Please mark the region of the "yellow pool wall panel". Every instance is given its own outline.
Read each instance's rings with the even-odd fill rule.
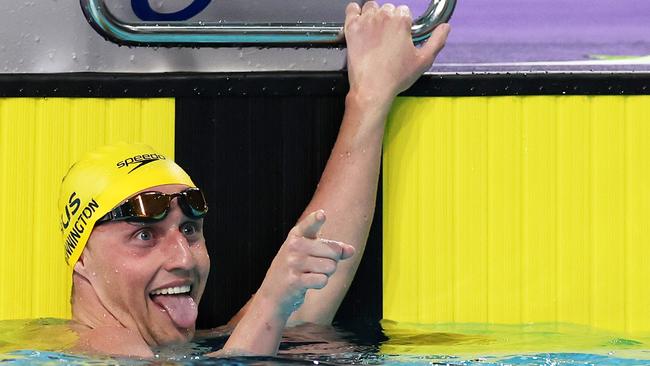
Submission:
[[[64,260],[64,252],[56,206],[60,183],[68,168],[85,152],[105,144],[120,141],[148,143],[166,155],[174,157],[174,99],[10,98],[0,98],[0,279],[0,320],[45,317],[67,318],[71,315],[69,301],[71,281]]]
[[[403,97],[396,101],[390,114],[384,146],[383,195],[383,313],[385,319],[410,323],[493,323],[497,324],[570,323],[623,332],[650,332],[650,116],[650,96],[515,96],[511,97]]]

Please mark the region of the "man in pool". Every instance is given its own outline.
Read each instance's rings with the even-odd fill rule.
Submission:
[[[67,260],[73,276],[73,327],[80,336],[80,349],[107,354],[146,357],[152,356],[152,347],[189,341],[194,337],[197,307],[204,289],[210,267],[202,229],[207,208],[202,193],[180,167],[143,144],[119,144],[102,148],[87,155],[71,167],[62,184],[59,206]],[[346,99],[346,108],[338,137],[313,198],[279,250],[256,294],[236,317],[234,330],[220,354],[248,354],[271,355],[276,354],[284,327],[304,323],[330,324],[351,282],[362,255],[374,209],[385,121],[395,95],[408,88],[428,68],[444,45],[449,29],[446,24],[438,27],[427,42],[418,49],[412,44],[410,31],[411,19],[407,6],[379,5],[371,1],[361,7],[353,2],[347,7],[345,25],[350,89]]]

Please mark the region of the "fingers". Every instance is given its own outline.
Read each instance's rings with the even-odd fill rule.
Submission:
[[[353,246],[337,241],[321,238],[320,241],[330,246],[330,248],[337,252],[339,260],[343,260],[347,259],[351,257],[356,253],[356,249]]]
[[[394,16],[398,16],[404,19],[404,23],[408,23],[409,27],[412,22],[411,14],[408,6],[404,5],[397,7],[391,3],[386,3],[380,6],[376,1],[366,1],[361,9],[357,3],[350,3],[346,8],[346,16],[344,30],[349,31],[352,25],[359,19],[364,18],[366,21],[374,19],[377,14],[381,14],[381,18],[387,19]]]
[[[322,289],[327,285],[329,277],[327,275],[319,273],[306,273],[301,276],[301,281],[304,288],[309,289]]]
[[[424,63],[427,68],[430,67],[436,57],[441,50],[444,46],[448,36],[450,29],[449,24],[444,23],[437,26],[434,30],[429,38],[422,46],[419,50],[420,55],[424,61]]]
[[[356,253],[356,249],[352,246],[347,244],[341,245],[342,251],[340,259],[340,260],[344,260],[352,257]]]
[[[380,11],[386,12],[387,13],[391,13],[395,10],[395,6],[391,3],[385,3],[380,7]]]
[[[354,255],[355,251],[354,247],[350,245],[337,241],[320,238],[322,239],[310,240],[306,240],[299,244],[305,251],[305,254],[311,257],[325,258],[332,259],[337,261],[346,259]]]
[[[352,2],[347,5],[346,10],[346,12],[345,10],[346,16],[344,26],[344,30],[348,30],[351,22],[358,18],[361,12],[361,8],[360,7],[357,3],[353,2]]]
[[[322,226],[325,222],[326,218],[323,210],[318,210],[313,212],[296,224],[296,226],[291,230],[290,234],[296,236],[308,238],[312,239],[316,239],[319,231]]]
[[[412,19],[411,11],[410,10],[408,6],[404,5],[401,5],[397,7],[396,10],[398,14]]]
[[[301,251],[309,256],[328,258],[336,260],[341,260],[349,258],[354,255],[356,251],[353,246],[338,241],[322,238],[318,238],[318,234],[322,226],[326,222],[326,217],[323,210],[318,210],[313,212],[299,222],[290,232],[295,238],[288,243],[294,250]]]
[[[302,272],[307,273],[318,273],[323,274],[329,277],[336,271],[338,262],[332,259],[323,258],[309,257],[301,264],[303,265]]]
[[[319,246],[321,250],[317,253],[313,253],[305,259],[300,262],[301,267],[298,271],[302,272],[300,276],[302,284],[305,288],[320,289],[326,286],[330,277],[336,272],[339,260],[344,260],[354,255],[355,251],[354,247],[346,244],[334,241],[329,241],[321,239],[311,243]]]
[[[379,5],[374,1],[368,1],[366,2],[365,2],[362,8],[361,13],[372,13],[376,12],[379,8]]]
[[[350,2],[347,6],[345,10],[346,18],[346,26],[347,24],[349,19],[353,19],[352,18],[360,15],[361,14],[361,10],[360,5],[354,2]]]

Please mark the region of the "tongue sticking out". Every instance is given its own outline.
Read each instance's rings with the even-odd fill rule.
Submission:
[[[194,326],[198,313],[197,305],[193,299],[193,298],[187,295],[157,295],[152,297],[153,301],[165,309],[176,326],[180,328],[190,328]]]

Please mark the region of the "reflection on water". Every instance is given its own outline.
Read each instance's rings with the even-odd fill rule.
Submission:
[[[331,365],[335,364],[394,365],[587,365],[650,365],[650,335],[622,335],[580,326],[563,324],[515,325],[463,324],[418,325],[384,321],[380,324],[347,324],[342,327],[322,327],[310,325],[293,328],[286,332],[278,357],[248,357],[221,359],[210,359],[201,355],[222,347],[228,336],[225,330],[202,331],[198,335],[196,341],[188,344],[156,349],[156,359],[145,360],[83,355],[72,355],[71,349],[76,341],[75,335],[69,329],[66,321],[49,319],[26,321],[0,321],[0,362],[13,365],[53,364],[88,365],[205,365]]]

